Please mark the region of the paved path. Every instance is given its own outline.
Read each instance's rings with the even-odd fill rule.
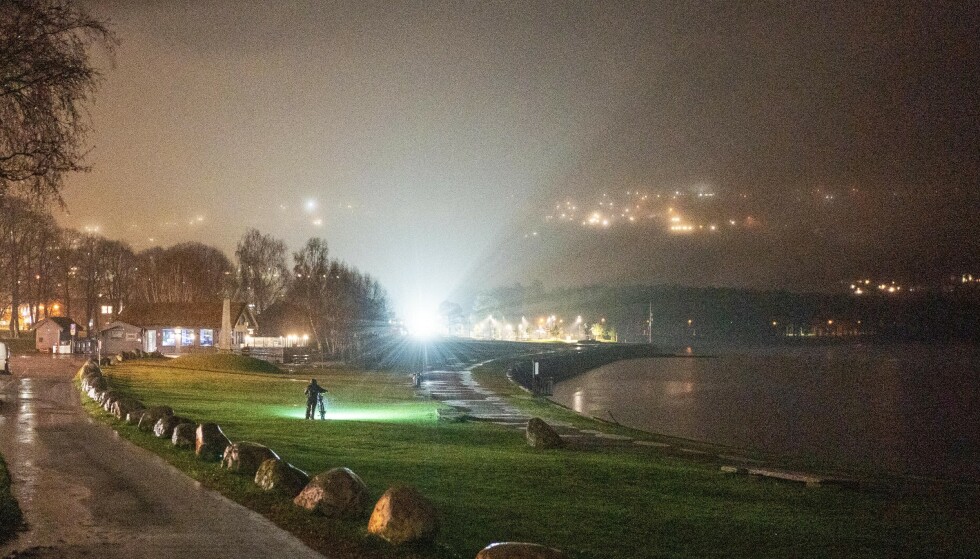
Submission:
[[[424,373],[421,390],[430,397],[450,406],[456,410],[450,415],[467,416],[477,420],[490,422],[523,431],[530,417],[509,405],[504,398],[483,387],[474,379],[470,370],[461,371],[432,371]],[[548,422],[564,440],[573,443],[594,446],[642,444],[631,437],[610,433],[599,430],[584,430],[563,422],[550,421]]]
[[[13,376],[0,376],[0,448],[14,479],[13,489],[27,520],[28,530],[0,549],[0,555],[11,557],[37,557],[126,559],[171,557],[216,558],[322,558],[319,554],[263,517],[204,488],[156,456],[121,439],[114,431],[90,418],[80,406],[80,397],[70,380],[81,361],[47,356],[30,356],[12,360]]]
[[[438,400],[475,419],[523,427],[530,418],[510,406],[499,396],[481,386],[473,378],[470,370],[462,371],[431,371],[423,374],[422,389],[432,398]]]

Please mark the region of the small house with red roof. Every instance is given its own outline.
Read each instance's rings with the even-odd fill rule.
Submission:
[[[67,353],[73,351],[73,343],[85,336],[85,331],[80,325],[68,317],[52,316],[37,322],[32,328],[35,332],[35,341],[36,349],[40,352],[62,352]]]

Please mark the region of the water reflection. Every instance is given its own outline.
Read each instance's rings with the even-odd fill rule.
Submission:
[[[679,397],[693,393],[694,389],[694,383],[689,381],[667,381],[665,384],[665,392],[668,396],[675,397]]]
[[[20,382],[19,393],[18,422],[19,428],[17,432],[17,442],[25,444],[33,444],[35,441],[36,423],[35,402],[34,403],[35,393],[33,380],[29,378],[24,378]]]
[[[822,459],[845,465],[859,465],[882,470],[980,480],[980,387],[980,348],[955,349],[914,346],[883,347],[844,347],[768,350],[764,352],[731,354],[715,359],[679,358],[634,360],[604,367],[555,387],[555,399],[580,413],[606,418],[611,415],[624,424],[654,432],[789,455]]]

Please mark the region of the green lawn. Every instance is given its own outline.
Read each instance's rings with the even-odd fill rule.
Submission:
[[[415,399],[406,374],[330,369],[313,374],[329,391],[330,422],[303,421],[303,390],[311,375],[199,372],[166,366],[166,362],[135,361],[105,369],[112,385],[151,404],[170,404],[180,416],[219,423],[231,440],[249,440],[268,445],[293,464],[314,474],[335,466],[348,466],[364,479],[375,497],[395,482],[414,485],[435,502],[443,520],[438,545],[399,552],[365,535],[366,519],[339,522],[311,516],[289,504],[264,495],[248,480],[195,461],[191,455],[124,425],[115,426],[125,436],[156,451],[188,473],[266,515],[333,557],[472,557],[491,541],[530,541],[562,548],[571,558],[722,557],[883,557],[918,555],[980,555],[980,533],[975,516],[977,494],[948,491],[900,494],[866,493],[831,487],[815,489],[720,474],[717,464],[701,463],[648,448],[539,451],[528,447],[519,431],[480,423],[448,423],[436,421],[436,403]]]

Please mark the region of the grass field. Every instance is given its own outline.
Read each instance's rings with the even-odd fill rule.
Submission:
[[[474,557],[479,549],[492,541],[530,541],[558,547],[575,559],[679,557],[816,557],[977,556],[980,552],[980,533],[976,513],[977,494],[951,491],[870,493],[831,487],[815,489],[720,474],[717,465],[664,454],[652,448],[541,451],[527,447],[520,432],[488,424],[438,422],[435,403],[416,399],[404,374],[333,369],[312,373],[329,391],[329,422],[303,421],[303,389],[310,376],[248,372],[205,372],[167,366],[168,362],[132,361],[105,370],[113,386],[141,398],[147,405],[170,404],[180,416],[218,422],[232,440],[249,440],[268,445],[293,464],[314,474],[339,465],[349,467],[364,479],[375,498],[395,482],[413,484],[434,501],[443,519],[437,545],[398,551],[365,534],[366,519],[343,521],[322,519],[262,493],[249,480],[220,470],[126,425],[115,425],[124,436],[157,452],[189,474],[262,513],[332,557]]]

